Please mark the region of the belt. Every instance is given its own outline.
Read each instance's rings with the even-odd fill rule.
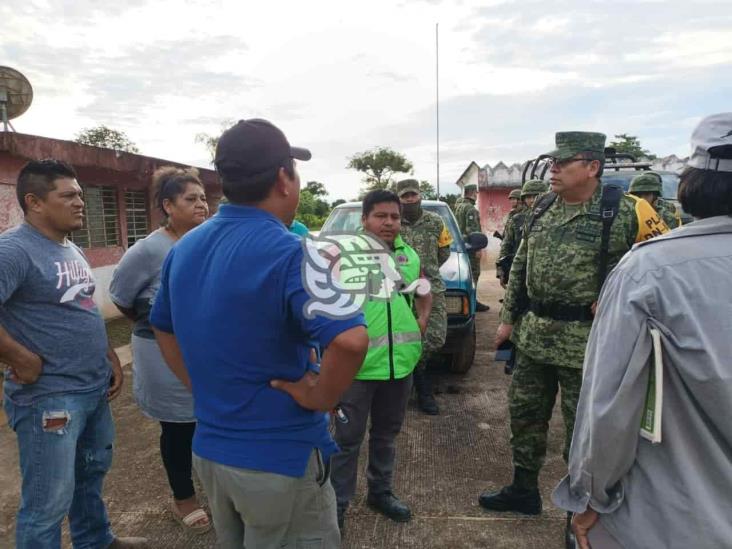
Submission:
[[[531,301],[529,305],[529,310],[539,317],[549,318],[554,320],[563,321],[592,321],[594,317],[591,309],[591,305],[577,305],[557,303],[545,302]]]

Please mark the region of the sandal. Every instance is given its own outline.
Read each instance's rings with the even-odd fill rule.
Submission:
[[[211,528],[211,522],[205,511],[201,507],[182,517],[179,513],[177,506],[173,502],[173,515],[177,522],[185,528],[198,535],[208,532]],[[202,519],[206,519],[206,521],[202,523]]]

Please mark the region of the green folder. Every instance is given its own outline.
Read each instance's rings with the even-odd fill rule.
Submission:
[[[663,391],[663,357],[660,332],[653,327],[650,331],[653,346],[648,383],[641,422],[640,435],[654,444],[661,443],[661,438]]]

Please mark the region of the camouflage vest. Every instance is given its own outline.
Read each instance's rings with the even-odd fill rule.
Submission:
[[[431,284],[433,293],[444,292],[446,288],[439,271],[438,250],[440,246],[444,227],[442,219],[438,214],[422,210],[422,214],[416,222],[412,223],[403,218],[401,234],[404,239],[417,253],[420,259],[423,274]]]

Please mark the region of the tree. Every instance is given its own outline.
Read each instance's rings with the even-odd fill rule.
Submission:
[[[216,148],[221,134],[235,124],[232,120],[226,120],[220,124],[220,130],[218,134],[214,135],[203,132],[197,133],[194,139],[195,143],[204,145],[208,152],[210,157],[210,163],[213,164],[215,159]]]
[[[413,169],[412,163],[403,155],[387,147],[377,147],[377,148],[356,154],[349,158],[349,162],[347,168],[356,170],[365,174],[364,182],[366,183],[365,192],[377,189],[386,189],[391,184],[395,182],[391,179],[395,173],[412,173]]]
[[[310,230],[317,230],[321,228],[325,220],[330,213],[331,207],[326,199],[327,193],[323,184],[315,181],[311,181],[306,184],[305,188],[301,189],[298,207],[296,214],[296,218],[307,226]]]
[[[309,192],[311,194],[316,197],[327,197],[328,193],[325,187],[321,182],[314,181],[307,182],[304,190]]]
[[[630,154],[638,160],[645,158],[652,161],[658,157],[642,147],[638,137],[623,133],[614,135],[615,139],[608,146],[615,148],[616,152],[621,153]]]
[[[422,180],[419,185],[421,197],[428,200],[438,200],[437,192],[434,186],[426,180]]]
[[[344,199],[338,199],[331,203],[331,208],[333,209],[339,205],[348,202]]]
[[[85,128],[78,132],[75,138],[76,143],[106,148],[118,151],[133,153],[138,153],[139,149],[128,137],[125,132],[113,129],[103,125],[90,128]]]
[[[460,195],[457,194],[448,194],[442,196],[442,200],[447,203],[454,213],[455,209],[455,204]]]

